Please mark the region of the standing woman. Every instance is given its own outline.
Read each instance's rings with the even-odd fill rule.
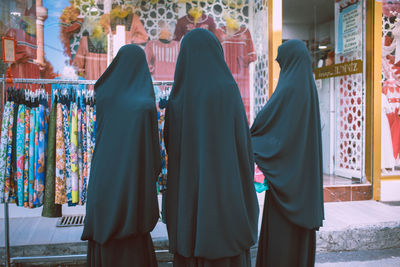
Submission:
[[[251,128],[252,142],[256,163],[264,174],[270,189],[266,192],[262,225],[258,249],[257,266],[314,266],[315,256],[315,232],[322,224],[324,217],[322,178],[321,129],[318,96],[312,71],[310,55],[305,45],[300,40],[290,40],[281,45],[278,49],[277,60],[281,68],[279,81],[275,91],[270,99],[257,116]]]
[[[150,233],[156,225],[158,218],[158,206],[156,188],[156,182],[161,165],[155,98],[151,78],[143,50],[134,44],[123,46],[107,69],[95,84],[97,112],[97,135],[88,188],[88,197],[85,224],[81,240],[88,240],[88,266],[157,266],[154,249]]]
[[[175,72],[174,85],[167,105],[166,114],[165,136],[168,155],[168,175],[166,199],[166,221],[169,238],[170,252],[174,254],[174,266],[250,266],[249,249],[257,240],[258,203],[253,184],[254,166],[249,129],[245,111],[238,88],[224,60],[223,51],[216,37],[209,31],[202,29],[194,29],[183,38]]]

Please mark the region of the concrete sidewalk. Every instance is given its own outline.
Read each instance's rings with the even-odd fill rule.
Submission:
[[[324,225],[317,234],[317,251],[322,252],[368,250],[377,249],[400,248],[400,203],[387,204],[373,201],[354,201],[352,202],[343,202],[325,203],[325,218]],[[86,253],[86,242],[80,241],[83,226],[69,227],[55,227],[59,218],[46,218],[40,217],[41,209],[30,210],[16,207],[15,204],[10,204],[10,235],[11,257],[36,256],[74,255]],[[159,222],[151,234],[157,251],[157,256],[160,261],[168,261],[171,257],[168,252],[168,243],[166,227],[163,223]],[[4,252],[4,232],[3,205],[0,205],[0,245],[1,263],[3,262]],[[72,214],[84,214],[84,207],[63,208],[63,215]],[[263,208],[263,196],[259,194],[260,212]],[[252,255],[255,256],[257,245],[252,248]],[[260,225],[262,217],[260,213]]]

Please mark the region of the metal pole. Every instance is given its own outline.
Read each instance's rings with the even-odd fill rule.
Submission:
[[[9,237],[9,209],[8,204],[6,201],[4,204],[4,216],[5,224],[4,222],[5,228],[5,266],[8,267],[10,266],[10,256]],[[6,81],[5,76],[3,73],[2,86],[2,107],[4,107],[5,99],[5,91]]]
[[[5,265],[6,267],[10,267],[10,256],[9,237],[9,210],[8,203],[6,202],[5,201],[4,206],[5,228]]]

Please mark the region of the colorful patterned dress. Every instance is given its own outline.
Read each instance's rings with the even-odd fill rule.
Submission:
[[[8,133],[7,151],[6,168],[5,176],[4,193],[4,201],[7,202],[12,202],[12,174],[11,176],[12,170],[11,166],[12,160],[12,145],[13,135],[14,117],[15,103],[11,101],[10,110],[9,122]]]
[[[0,143],[0,203],[4,203],[5,199],[5,178],[7,162],[7,158],[8,136],[8,131],[10,120],[11,102],[9,101],[5,103],[2,120],[1,132]]]
[[[44,183],[45,175],[45,171],[44,138],[44,122],[45,116],[43,108],[43,105],[39,105],[39,106],[36,110],[35,115],[36,119],[35,120],[35,160],[34,167],[35,175],[34,194],[34,198],[33,205],[36,207],[40,207],[43,203]]]
[[[74,103],[71,106],[71,123],[70,132],[71,144],[70,148],[71,164],[71,176],[72,198],[72,203],[78,203],[79,201],[79,186],[78,182],[79,178],[78,155],[78,122],[77,105],[78,104]]]
[[[15,179],[17,183],[17,188],[16,186],[17,192],[17,206],[23,206],[23,193],[24,189],[23,185],[24,161],[24,157],[25,151],[24,153],[25,141],[25,105],[20,104],[18,108],[17,126],[16,151],[16,170],[14,179]]]
[[[35,175],[35,129],[36,111],[37,107],[35,107],[31,109],[30,116],[30,120],[29,147],[29,164],[28,185],[28,207],[33,208],[34,197]]]
[[[66,104],[62,104],[63,122],[64,136],[65,148],[65,152],[66,172],[66,176],[67,196],[67,200],[69,205],[72,205],[72,194],[71,173],[71,168],[70,147],[70,142],[69,119],[68,108]]]
[[[28,207],[29,205],[28,197],[29,195],[28,187],[29,181],[29,165],[30,159],[29,157],[30,151],[29,147],[30,143],[29,136],[30,138],[30,116],[31,108],[29,107],[25,107],[25,134],[24,147],[25,145],[24,152],[25,161],[24,159],[25,166],[24,164],[23,183],[23,187],[24,185],[23,192],[23,197],[24,207]]]
[[[63,204],[67,203],[66,182],[66,166],[65,147],[64,136],[63,117],[62,104],[57,102],[57,115],[56,138],[56,173],[55,204]]]

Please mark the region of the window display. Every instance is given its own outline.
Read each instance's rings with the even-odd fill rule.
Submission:
[[[226,61],[239,87],[249,120],[251,111],[256,112],[266,101],[268,92],[267,75],[267,22],[266,18],[267,10],[266,4],[261,1],[224,0],[168,0],[138,1],[106,0],[102,1],[76,0],[71,0],[70,5],[64,8],[60,17],[61,27],[61,37],[64,47],[64,52],[69,58],[69,63],[75,68],[79,75],[87,79],[97,79],[105,69],[122,45],[132,43],[141,45],[145,51],[150,70],[154,80],[172,81],[179,48],[179,42],[187,32],[195,28],[202,28],[210,30],[218,37],[223,47]]]
[[[383,1],[382,32],[382,105],[381,152],[381,165],[382,175],[396,175],[400,174],[400,19],[400,3],[396,1]]]
[[[62,0],[58,1],[6,0],[0,2],[0,35],[17,38],[17,62],[11,66],[14,78],[46,78],[46,73],[51,73],[52,77],[63,76],[67,70],[73,68],[80,77],[89,80],[97,80],[111,62],[121,46],[132,43],[140,45],[145,51],[153,80],[172,81],[181,39],[189,31],[195,28],[208,29],[216,35],[222,44],[226,61],[238,85],[245,107],[249,122],[265,103],[268,97],[268,49],[267,1],[229,0],[153,0],[149,1],[131,0]],[[41,29],[37,19],[43,20],[44,37],[36,34],[37,29]],[[40,63],[37,57],[41,54],[45,54],[45,63]],[[43,52],[37,51],[40,43],[43,43]],[[41,9],[36,6],[37,2],[44,5]],[[43,9],[48,12],[43,16]]]

